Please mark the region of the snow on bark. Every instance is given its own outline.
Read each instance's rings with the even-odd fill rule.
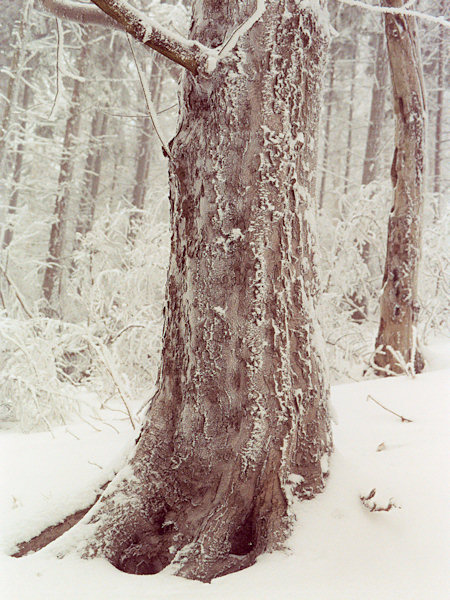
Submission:
[[[316,141],[327,34],[310,2],[270,0],[259,21],[237,40],[237,45],[207,78],[185,74],[179,130],[170,145],[171,255],[167,284],[162,358],[157,388],[126,473],[119,476],[78,529],[89,528],[89,541],[77,545],[84,555],[104,555],[120,569],[134,573],[155,573],[170,563],[172,572],[204,581],[251,565],[261,552],[281,547],[289,530],[292,493],[305,499],[322,490],[331,442],[327,402],[329,394],[315,309],[318,284],[314,254]],[[254,2],[194,2],[191,36],[209,47],[217,46],[255,13]],[[53,547],[59,551],[71,543],[69,538]]]

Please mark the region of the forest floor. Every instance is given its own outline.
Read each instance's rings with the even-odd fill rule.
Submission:
[[[297,522],[287,551],[263,555],[252,568],[205,584],[180,579],[164,572],[151,576],[133,576],[118,571],[103,560],[85,561],[73,557],[59,560],[35,554],[20,559],[10,558],[16,543],[36,535],[39,531],[94,500],[92,489],[106,481],[133,438],[129,422],[116,417],[94,422],[97,431],[82,421],[49,432],[23,433],[11,424],[0,426],[0,452],[3,462],[0,484],[0,597],[4,600],[309,600],[442,600],[450,597],[449,572],[450,521],[448,507],[450,496],[448,472],[449,440],[448,432],[449,418],[450,344],[442,342],[429,347],[425,353],[428,363],[426,372],[414,378],[401,377],[332,386],[335,450],[330,467],[330,475],[325,492],[313,500],[296,505]],[[369,396],[411,421],[404,421],[379,406]],[[364,506],[360,496],[368,497],[375,487],[376,491]]]

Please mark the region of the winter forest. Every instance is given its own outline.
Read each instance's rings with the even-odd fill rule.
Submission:
[[[422,600],[447,598],[450,529],[448,480],[449,282],[448,210],[450,139],[448,52],[449,7],[443,0],[1,0],[0,53],[0,441],[2,459],[0,493],[0,595],[6,600],[89,599]]]

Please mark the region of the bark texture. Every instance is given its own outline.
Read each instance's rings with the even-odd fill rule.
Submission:
[[[395,149],[391,172],[394,195],[394,201],[389,220],[387,250],[382,294],[380,323],[376,344],[375,364],[384,368],[389,367],[392,372],[401,373],[405,371],[405,364],[409,364],[419,373],[424,367],[423,359],[417,348],[416,331],[419,309],[417,294],[421,239],[424,179],[425,124],[426,112],[421,61],[414,18],[401,15],[385,14],[385,26],[394,100],[394,109],[396,118]],[[403,5],[402,0],[383,0],[383,6],[399,8]]]
[[[69,536],[54,543],[53,551],[64,553],[74,545],[85,557],[103,555],[124,572],[154,574],[169,564],[176,574],[205,581],[251,565],[261,552],[281,547],[290,529],[292,495],[308,499],[323,488],[331,442],[327,405],[328,385],[323,364],[322,340],[315,315],[315,299],[319,288],[314,254],[316,141],[327,34],[321,10],[314,11],[309,2],[268,0],[265,13],[208,79],[185,74],[179,129],[170,147],[172,241],[166,296],[163,348],[157,391],[150,403],[139,438],[128,462],[93,509]],[[219,44],[255,10],[254,2],[205,0],[194,4],[192,37],[211,47]]]

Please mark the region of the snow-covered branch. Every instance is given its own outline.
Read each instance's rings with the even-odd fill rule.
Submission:
[[[371,5],[360,0],[337,0],[340,2],[352,6],[368,10],[373,12],[395,14],[415,17],[435,23],[445,27],[450,28],[450,22],[443,16],[434,16],[418,11],[409,9],[404,6],[399,8],[393,7],[383,7],[376,5]]]
[[[38,0],[44,9],[59,17],[87,24],[107,25],[124,30],[135,39],[184,67],[194,74],[207,73],[211,70],[211,58],[217,58],[217,51],[209,49],[198,42],[189,40],[178,34],[171,31],[152,20],[124,0],[91,0],[96,7],[69,0]]]
[[[233,49],[236,45],[239,39],[261,18],[265,11],[265,0],[257,0],[256,4],[257,4],[255,11],[247,20],[236,28],[231,35],[228,40],[226,40],[219,50],[219,55],[222,59],[229,54]]]

